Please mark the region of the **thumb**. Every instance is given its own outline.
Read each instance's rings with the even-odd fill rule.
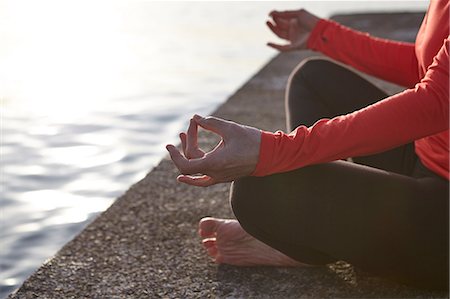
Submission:
[[[219,118],[208,116],[210,117],[203,117],[195,114],[193,118],[198,125],[205,129],[213,132],[223,137],[227,136],[230,129],[230,126],[234,123]]]
[[[269,42],[270,43],[267,43],[268,46],[273,48],[279,51],[284,52],[290,51],[294,50],[294,48],[291,44],[281,45]]]

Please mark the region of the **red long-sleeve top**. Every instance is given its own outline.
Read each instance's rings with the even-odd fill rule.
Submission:
[[[449,180],[449,0],[437,0],[431,2],[416,39],[415,44],[376,38],[364,33],[356,31],[329,20],[320,20],[312,32],[308,41],[308,48],[319,51],[332,58],[352,66],[362,71],[410,88],[402,92],[355,112],[330,119],[322,119],[310,127],[300,126],[288,134],[278,131],[274,133],[263,131],[262,136],[258,163],[252,175],[261,176],[287,171],[313,164],[322,163],[345,158],[368,155],[384,151],[414,141],[416,153],[427,168]]]

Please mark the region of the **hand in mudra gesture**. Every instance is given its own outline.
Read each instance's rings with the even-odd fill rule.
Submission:
[[[266,23],[273,33],[277,35],[278,37],[287,41],[287,44],[283,45],[272,43],[268,43],[269,46],[281,51],[303,50],[307,48],[307,42],[310,34],[320,19],[316,16],[303,9],[299,10],[291,11],[273,11],[268,15],[273,19],[266,22]]]
[[[255,128],[243,125],[213,117],[203,117],[196,115],[190,120],[189,128],[186,133],[181,133],[180,136],[182,148],[182,153],[174,145],[167,145],[166,147],[175,165],[181,173],[177,178],[178,181],[191,185],[204,187],[223,182],[229,182],[241,177],[248,176],[255,170],[258,160],[261,137],[261,131]],[[198,147],[198,128],[199,126],[220,136],[222,140],[209,152],[205,152]]]

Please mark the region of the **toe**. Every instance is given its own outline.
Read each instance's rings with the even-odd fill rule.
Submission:
[[[216,237],[216,232],[212,231],[207,231],[200,229],[199,228],[198,232],[201,238],[211,238]]]
[[[208,217],[204,217],[206,218],[201,219],[199,223],[199,233],[202,238],[207,238],[211,237],[215,235],[218,227],[222,221],[222,220],[214,218]]]
[[[202,240],[202,244],[205,249],[206,249],[208,255],[214,258],[215,258],[218,252],[216,241],[216,239],[214,238],[207,238]]]
[[[224,264],[224,259],[222,255],[218,254],[217,253],[214,259],[214,262],[218,264]]]
[[[218,254],[218,250],[216,246],[211,246],[213,247],[209,247],[207,250],[207,254],[211,257],[216,258],[217,254]]]
[[[216,239],[214,238],[207,238],[203,240],[202,239],[202,243],[204,247],[205,248],[207,249],[213,246],[216,246]]]

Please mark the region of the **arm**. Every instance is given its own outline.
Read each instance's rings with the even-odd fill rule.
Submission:
[[[331,20],[321,19],[303,9],[296,11],[276,11],[269,13],[273,20],[266,23],[275,35],[288,42],[284,45],[268,43],[268,45],[280,51],[287,51],[309,49],[319,51],[332,58],[354,67],[362,71],[398,84],[411,87],[420,80],[418,72],[417,61],[415,54],[414,44],[394,41],[372,37],[366,33],[360,32],[341,25]]]
[[[382,151],[428,136],[449,130],[449,39],[447,38],[421,81],[414,89],[410,89],[353,113],[331,119],[323,119],[310,127],[300,126],[290,134],[262,132],[254,128],[212,117],[204,118],[196,115],[191,121],[187,134],[181,133],[183,154],[171,144],[166,147],[174,163],[183,175],[177,176],[180,182],[197,186],[209,186],[217,183],[231,181],[247,175],[261,176],[287,171],[305,166],[354,156],[367,155]],[[222,136],[221,142],[211,151],[206,153],[198,149],[197,138],[197,125]]]
[[[291,170],[312,164],[327,162],[343,158],[366,155],[376,153],[431,135],[447,130],[449,126],[449,41],[447,38],[434,59],[425,76],[414,88],[395,95],[368,107],[350,114],[330,119],[321,120],[311,127],[300,126],[290,134],[279,132],[274,133],[262,132],[259,161],[253,175],[262,176]]]
[[[364,72],[404,86],[412,86],[420,80],[418,70],[418,65],[415,53],[414,44],[389,40],[373,37],[366,33],[360,32],[341,25],[333,21],[327,20],[321,20],[315,27],[308,40],[307,47],[313,50],[319,51],[332,58],[354,67]]]

